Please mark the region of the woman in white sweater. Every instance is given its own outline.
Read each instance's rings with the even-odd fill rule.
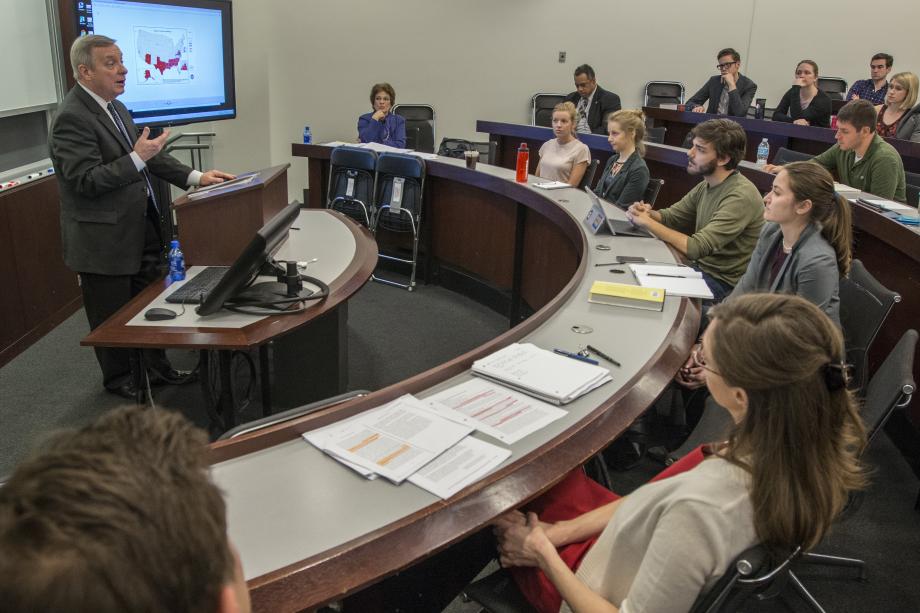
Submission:
[[[709,590],[739,553],[759,542],[780,553],[801,544],[807,550],[818,543],[844,505],[851,490],[864,486],[864,476],[857,459],[864,443],[864,431],[853,398],[846,388],[843,339],[837,326],[816,306],[797,296],[752,294],[713,308],[703,342],[707,385],[714,398],[731,413],[736,425],[728,440],[689,455],[650,483],[621,499],[575,471],[529,508],[527,514],[516,511],[499,518],[495,526],[501,562],[511,569],[523,593],[539,611],[612,612],[686,612],[699,594]]]

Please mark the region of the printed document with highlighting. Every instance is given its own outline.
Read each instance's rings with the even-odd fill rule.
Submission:
[[[472,432],[472,427],[445,418],[432,411],[420,401],[410,395],[405,395],[382,407],[362,414],[356,419],[350,421],[342,430],[333,432],[325,443],[325,450],[335,456],[372,471],[396,483],[401,482]]]
[[[451,419],[458,420],[489,436],[510,445],[565,415],[565,411],[550,404],[484,379],[474,378],[429,397],[424,400],[435,411]]]
[[[376,479],[378,475],[373,471],[365,468],[354,463],[334,455],[327,448],[328,443],[337,436],[341,438],[348,433],[353,431],[357,426],[356,421],[360,416],[302,434],[304,439],[318,449],[326,453],[364,477],[371,480]]]
[[[465,487],[477,481],[491,472],[511,455],[510,450],[467,436],[407,479],[408,481],[444,499],[449,498]]]

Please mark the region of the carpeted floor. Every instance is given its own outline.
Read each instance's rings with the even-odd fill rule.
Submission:
[[[879,436],[866,458],[875,470],[872,483],[861,504],[837,525],[818,551],[866,559],[870,579],[865,583],[848,579],[850,570],[813,567],[803,570],[799,576],[828,611],[920,611],[920,514],[912,509],[918,488],[917,477],[886,435]],[[454,293],[432,286],[424,286],[411,293],[369,282],[349,303],[349,389],[376,389],[432,367],[506,330],[507,320],[489,310]],[[0,371],[0,475],[7,474],[18,461],[54,429],[84,425],[103,412],[121,404],[120,399],[102,391],[100,373],[91,349],[78,346],[88,329],[81,310]],[[207,424],[198,385],[156,388],[157,405],[181,411],[201,425]],[[613,473],[614,489],[626,494],[652,476],[661,467],[648,460],[628,472]],[[809,611],[802,601],[791,598],[792,607],[765,602],[745,610],[755,611]],[[198,354],[176,350],[169,355],[176,367],[193,368]],[[478,606],[456,600],[444,612],[463,613],[478,611]],[[246,412],[251,418],[259,417],[260,407],[256,398]]]

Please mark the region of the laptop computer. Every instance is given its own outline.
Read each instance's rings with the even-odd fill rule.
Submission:
[[[613,236],[625,236],[654,238],[654,235],[644,228],[637,226],[626,220],[619,220],[608,217],[604,209],[602,200],[589,188],[584,188],[592,202],[592,207],[584,220],[592,234],[597,234],[601,229],[606,227]]]

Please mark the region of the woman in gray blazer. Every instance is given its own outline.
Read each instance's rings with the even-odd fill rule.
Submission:
[[[649,171],[643,159],[645,149],[643,141],[645,134],[645,121],[643,113],[639,110],[620,110],[610,115],[608,122],[608,141],[615,152],[609,159],[595,189],[598,196],[625,209],[635,202],[642,201],[649,182]]]

